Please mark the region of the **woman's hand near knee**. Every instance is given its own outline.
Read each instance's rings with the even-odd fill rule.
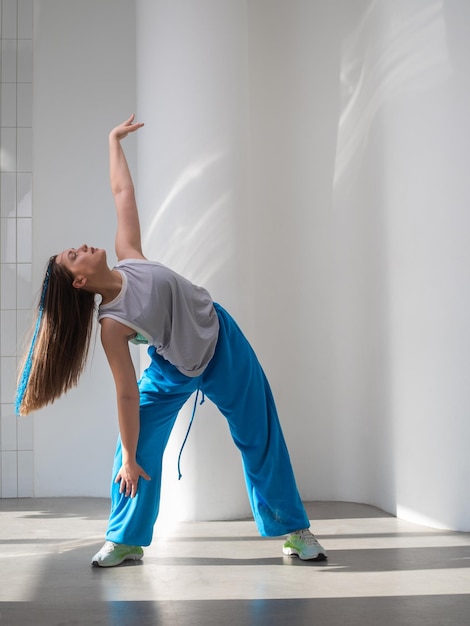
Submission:
[[[127,497],[135,497],[138,489],[138,482],[140,477],[146,480],[151,480],[150,476],[135,462],[128,461],[123,463],[115,479],[115,483],[120,483],[120,487],[119,491]]]

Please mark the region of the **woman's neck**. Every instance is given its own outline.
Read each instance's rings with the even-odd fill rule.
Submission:
[[[95,292],[101,295],[102,299],[102,304],[106,304],[110,302],[116,298],[119,294],[121,290],[123,280],[121,275],[119,271],[115,270],[110,270],[110,274],[104,282],[100,285],[97,285]]]

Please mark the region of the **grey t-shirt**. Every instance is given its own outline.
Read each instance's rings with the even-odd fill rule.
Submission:
[[[157,262],[141,259],[127,259],[119,262],[115,268],[121,273],[123,281],[121,291],[114,300],[99,307],[98,317],[100,321],[105,317],[115,319],[146,338],[149,344],[154,345],[158,353],[184,374],[191,377],[199,376],[208,364],[214,353],[219,331],[219,321],[210,295],[204,288],[197,286],[176,272]]]

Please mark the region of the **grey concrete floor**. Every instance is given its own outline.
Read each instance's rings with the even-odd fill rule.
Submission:
[[[435,530],[400,521],[368,505],[318,502],[306,504],[313,529],[329,553],[329,561],[320,563],[306,562],[283,556],[281,538],[259,538],[253,521],[206,522],[157,525],[153,544],[146,550],[144,560],[110,569],[92,568],[89,560],[103,542],[109,504],[106,499],[60,498],[0,500],[0,625],[42,626],[89,625],[123,625],[228,626],[232,625],[307,626],[313,625],[410,626],[468,626],[470,622],[470,534]]]

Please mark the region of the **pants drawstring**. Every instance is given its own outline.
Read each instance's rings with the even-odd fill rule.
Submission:
[[[182,478],[180,467],[181,458],[183,450],[187,440],[192,426],[196,412],[197,407],[197,403],[200,389],[198,388],[196,392],[195,400],[194,402],[192,414],[187,431],[180,450],[178,458],[178,481]],[[202,405],[205,400],[205,395],[203,391],[201,391],[202,396],[201,400],[199,404]]]

